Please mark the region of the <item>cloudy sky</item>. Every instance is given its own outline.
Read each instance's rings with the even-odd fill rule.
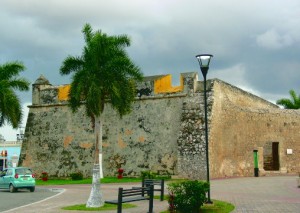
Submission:
[[[21,75],[27,78],[32,84],[42,73],[53,85],[70,83],[70,77],[63,77],[59,75],[59,69],[65,57],[69,55],[81,55],[84,43],[81,31],[84,23],[90,23],[95,30],[99,29],[110,35],[126,34],[131,38],[132,44],[128,49],[129,54],[145,75],[173,74],[173,83],[178,85],[179,73],[195,71],[200,72],[195,55],[202,53],[210,53],[214,55],[207,78],[217,78],[242,88],[272,102],[283,97],[289,97],[288,91],[293,88],[300,94],[300,0],[226,0],[126,0],[49,0],[45,1],[35,0],[0,0],[0,64],[17,60],[22,61],[27,68]],[[4,135],[7,140],[15,140],[15,132],[11,131],[9,127],[0,128],[0,134]],[[31,101],[31,92],[19,93],[23,104],[28,105]],[[200,73],[199,80],[203,79]]]

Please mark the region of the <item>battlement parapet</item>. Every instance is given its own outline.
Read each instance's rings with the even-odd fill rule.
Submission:
[[[180,78],[180,86],[172,86],[172,74],[163,75],[149,76],[144,77],[144,81],[137,83],[137,98],[146,98],[144,97],[153,98],[160,98],[160,97],[184,95],[195,92],[198,87],[198,74],[195,72],[191,72],[187,73],[181,73]],[[68,100],[68,96],[70,88],[69,84],[65,85],[61,85],[53,86],[45,77],[41,75],[35,82],[32,86],[32,105],[47,105],[66,104]]]

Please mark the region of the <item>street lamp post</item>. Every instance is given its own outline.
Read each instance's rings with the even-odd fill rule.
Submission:
[[[199,54],[201,55],[197,55],[196,57],[199,63],[202,74],[204,78],[204,100],[205,118],[205,133],[206,151],[206,157],[207,175],[207,182],[210,184],[209,165],[209,156],[208,137],[208,130],[207,111],[207,99],[206,82],[206,78],[209,67],[210,61],[213,56],[214,55],[208,54]],[[207,203],[213,204],[210,198],[210,185],[209,184],[208,195]]]

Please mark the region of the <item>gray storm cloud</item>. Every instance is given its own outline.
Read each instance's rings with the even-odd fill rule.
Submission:
[[[95,30],[100,29],[106,33],[115,35],[126,34],[132,38],[132,44],[128,49],[130,56],[141,68],[145,75],[152,75],[169,73],[173,75],[174,84],[178,83],[180,72],[200,71],[195,55],[202,53],[210,53],[214,55],[207,78],[218,78],[245,89],[271,101],[284,97],[289,97],[288,91],[293,88],[300,94],[300,27],[300,2],[296,0],[279,1],[267,0],[258,0],[246,1],[230,0],[226,1],[218,0],[205,1],[191,0],[147,0],[143,1],[129,0],[125,1],[119,0],[63,0],[42,1],[38,0],[0,0],[0,63],[17,60],[23,61],[27,69],[23,74],[28,79],[33,82],[42,74],[47,77],[52,84],[63,84],[70,83],[70,78],[59,76],[59,68],[64,58],[70,55],[80,55],[84,44],[81,29],[85,23],[90,23]],[[21,94],[22,102],[31,102],[31,93]],[[203,76],[199,75],[200,81]]]

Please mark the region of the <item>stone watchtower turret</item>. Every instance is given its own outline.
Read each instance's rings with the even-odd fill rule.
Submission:
[[[48,80],[43,75],[39,75],[41,76],[36,80],[32,86],[32,105],[40,105],[41,103],[41,95],[40,91],[50,87],[52,86]]]

